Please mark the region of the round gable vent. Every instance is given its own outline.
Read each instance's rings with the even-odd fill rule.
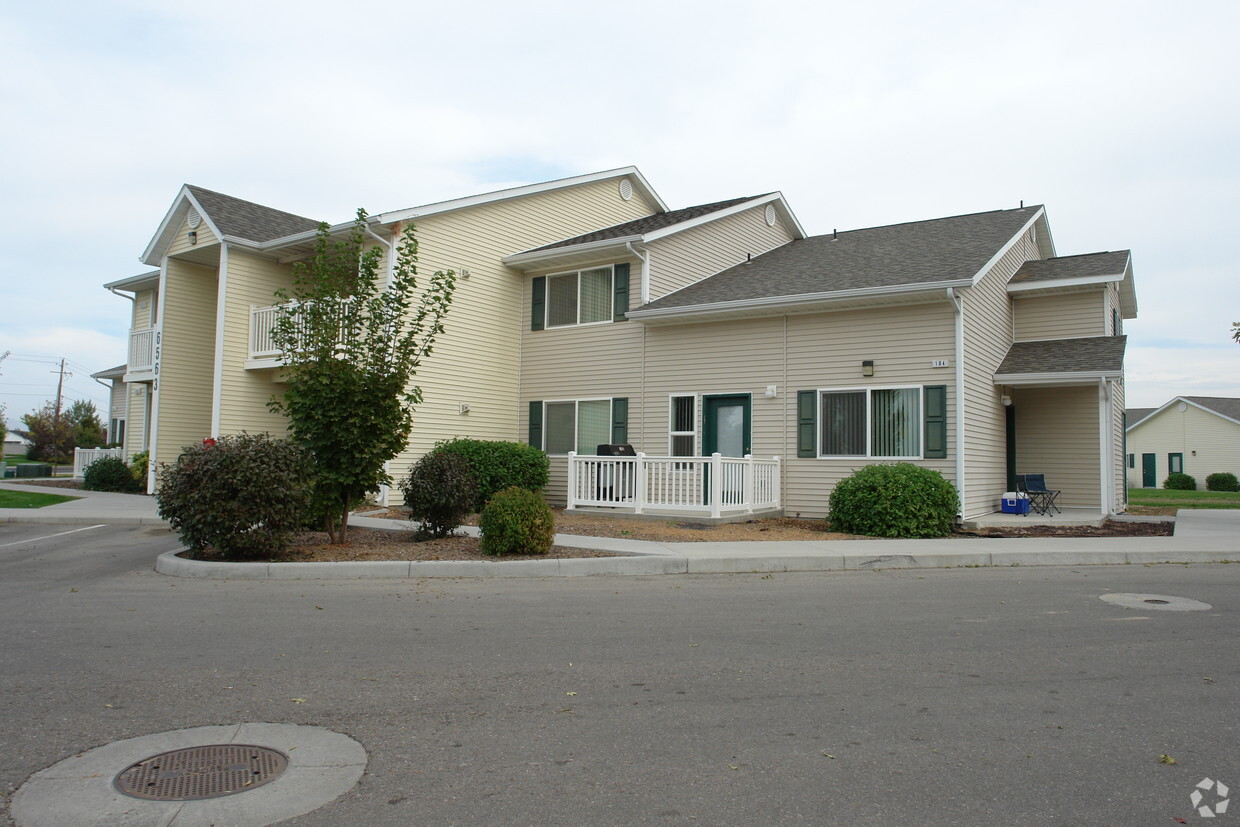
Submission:
[[[188,214],[187,219],[188,226],[192,229],[196,229],[201,223],[201,217],[199,213],[196,209],[191,207]]]
[[[619,184],[619,193],[621,198],[626,201],[631,200],[633,194],[632,185],[628,178],[623,178]]]
[[[765,221],[768,226],[774,226],[776,219],[776,212],[774,206],[770,204],[768,204],[765,209]]]

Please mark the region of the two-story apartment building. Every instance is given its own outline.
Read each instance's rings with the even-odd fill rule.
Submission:
[[[416,223],[423,270],[454,269],[461,275],[445,334],[417,378],[425,393],[409,447],[391,466],[397,476],[437,441],[455,436],[528,440],[552,456],[551,501],[678,511],[724,506],[775,508],[800,516],[823,516],[832,485],[864,463],[906,460],[938,469],[961,490],[964,517],[992,511],[1016,473],[1045,473],[1065,504],[1108,512],[1123,509],[1123,322],[1137,312],[1128,252],[1056,257],[1044,208],[1027,207],[809,237],[778,191],[671,211],[635,167],[626,168],[373,215],[371,233],[386,248],[410,221]],[[130,392],[126,448],[150,448],[156,462],[172,461],[183,446],[216,434],[284,430],[265,404],[281,388],[279,360],[266,338],[275,288],[289,285],[291,264],[309,251],[317,222],[187,185],[181,190],[142,259],[159,270],[106,285],[133,300],[133,330],[126,382],[147,390]],[[610,465],[582,461],[601,443],[629,443],[648,457]],[[604,474],[610,499],[599,499]]]

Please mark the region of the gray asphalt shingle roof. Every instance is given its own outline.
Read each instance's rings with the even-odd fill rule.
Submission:
[[[1049,373],[1086,373],[1122,371],[1126,337],[1122,335],[1019,342],[1012,345],[995,374],[1003,375]]]
[[[1011,283],[1042,281],[1115,275],[1124,273],[1126,265],[1130,257],[1130,251],[1123,250],[1026,261],[1012,278]]]
[[[942,282],[970,279],[1039,211],[1038,205],[1020,209],[995,211],[856,230],[795,240],[643,306],[639,310],[667,309],[724,302]]]
[[[641,218],[535,248],[529,252],[541,251],[611,239],[640,235],[668,227],[737,205],[762,196],[749,196],[680,209]]]
[[[320,222],[312,219],[282,211],[191,185],[186,185],[212,222],[222,234],[262,242],[318,228]]]
[[[1184,396],[1183,398],[1222,415],[1234,420],[1240,421],[1240,398],[1214,397]]]
[[[1158,408],[1125,408],[1126,427],[1130,428],[1153,413]]]

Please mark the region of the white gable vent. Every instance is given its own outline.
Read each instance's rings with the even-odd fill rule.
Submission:
[[[626,177],[619,182],[619,193],[621,198],[626,201],[631,200],[633,193],[631,181]]]
[[[774,226],[776,219],[776,210],[772,204],[768,204],[765,209],[765,221],[768,226]]]
[[[188,213],[187,220],[188,225],[191,229],[195,229],[201,224],[201,217],[199,213],[195,208],[191,207]]]

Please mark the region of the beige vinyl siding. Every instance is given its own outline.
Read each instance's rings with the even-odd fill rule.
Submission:
[[[830,490],[856,469],[883,460],[798,458],[796,440],[796,392],[837,388],[878,388],[902,385],[947,385],[947,458],[920,460],[915,463],[941,472],[949,481],[955,477],[955,371],[951,368],[931,368],[932,359],[945,359],[954,364],[954,325],[952,305],[944,302],[786,317],[787,340],[784,378],[756,382],[760,385],[779,382],[780,390],[782,445],[764,450],[764,454],[777,453],[784,457],[783,507],[789,516],[825,517]],[[861,362],[874,360],[874,377],[861,376]],[[745,341],[739,340],[735,346],[744,349]],[[816,417],[821,432],[821,409]],[[772,368],[781,363],[772,359]]]
[[[458,278],[456,294],[445,324],[445,331],[415,379],[423,389],[424,400],[417,410],[409,449],[390,465],[396,480],[405,474],[409,465],[437,442],[457,436],[501,440],[524,440],[525,434],[519,421],[519,388],[522,333],[529,325],[526,291],[528,280],[501,263],[501,257],[651,214],[654,209],[636,193],[629,202],[619,198],[617,181],[612,179],[417,219],[422,283],[435,269],[470,270],[469,278]],[[469,404],[469,413],[460,414],[460,404]]]
[[[166,267],[160,369],[158,377],[156,455],[152,462],[173,462],[185,446],[197,443],[209,435],[212,401],[217,280],[215,270],[177,260],[168,260]]]
[[[531,279],[544,273],[532,273],[526,279],[522,294],[519,426],[518,439],[525,442],[528,436],[528,410],[530,401],[625,397],[629,399],[629,441],[636,446],[645,446],[639,413],[642,390],[642,352],[645,329],[640,323],[628,321],[576,326],[554,327],[535,332],[530,329]],[[567,459],[563,457],[551,457],[552,480],[546,491],[549,501],[561,506],[566,500]],[[631,306],[635,305],[640,285],[640,259],[625,258],[597,264],[630,263],[629,295]],[[661,454],[665,451],[640,447],[644,452]]]
[[[188,236],[190,229],[187,221],[183,221],[177,232],[173,237],[166,254],[170,256],[177,256],[189,252],[196,253],[201,250],[212,245],[218,244],[219,240],[206,221],[202,220],[196,229],[197,237],[197,244],[190,244]]]
[[[110,419],[127,420],[127,397],[128,385],[120,380],[108,380],[112,383],[109,398],[109,404],[105,424],[109,428],[108,442],[116,442],[115,435],[111,430]]]
[[[782,220],[777,220],[773,227],[765,224],[765,204],[751,209],[683,231],[651,243],[648,248],[650,256],[650,299],[654,300],[746,260],[748,254],[754,257],[793,240]],[[639,295],[634,293],[634,307]]]
[[[284,386],[273,382],[276,372],[272,370],[245,370],[245,363],[249,356],[251,306],[269,306],[275,303],[274,290],[291,287],[291,267],[258,257],[230,246],[227,255],[228,270],[225,289],[223,356],[219,397],[220,402],[219,435],[231,435],[243,432],[282,435],[288,430],[286,418],[268,411],[267,404],[272,396],[283,391]]]
[[[1104,289],[1098,288],[1091,290],[1041,296],[1029,296],[1017,297],[1014,302],[1016,341],[1037,341],[1054,339],[1088,337],[1110,335],[1108,316],[1104,309]]]
[[[1047,487],[1062,491],[1058,504],[1062,507],[1101,508],[1100,490],[1098,389],[1096,385],[1046,388],[1015,388],[1012,393],[1017,428],[1016,473],[1044,473]]]
[[[1006,415],[1001,400],[1003,389],[995,386],[993,378],[1012,341],[1012,303],[1006,290],[1006,284],[1025,261],[1040,257],[1032,229],[1024,234],[977,283],[958,292],[963,306],[965,392],[964,401],[965,440],[962,515],[966,518],[998,510],[1002,494],[1007,490],[1007,462]]]
[[[150,419],[149,415],[150,391],[150,383],[134,383],[127,386],[127,411],[124,447],[127,459],[147,449],[149,442],[149,429]]]
[[[1112,393],[1111,404],[1112,415],[1111,430],[1112,447],[1110,459],[1112,468],[1112,481],[1113,497],[1110,510],[1113,513],[1122,513],[1126,507],[1126,455],[1124,451],[1125,436],[1124,431],[1125,381],[1121,379],[1111,384]]]
[[[132,306],[131,329],[135,331],[149,329],[154,326],[156,318],[157,290],[149,289],[136,292]]]
[[[1132,487],[1142,487],[1142,453],[1154,453],[1156,458],[1156,486],[1161,487],[1168,474],[1168,453],[1183,453],[1184,471],[1195,478],[1199,490],[1205,490],[1205,478],[1212,473],[1228,472],[1240,475],[1240,425],[1186,402],[1184,411],[1178,411],[1178,401],[1167,409],[1146,418],[1128,432],[1127,452],[1135,454],[1135,467],[1128,470],[1128,484]]]
[[[1104,321],[1105,335],[1122,335],[1124,331],[1122,313],[1120,306],[1120,301],[1118,283],[1107,283],[1104,298]],[[1116,324],[1114,330],[1112,324],[1113,312]]]

